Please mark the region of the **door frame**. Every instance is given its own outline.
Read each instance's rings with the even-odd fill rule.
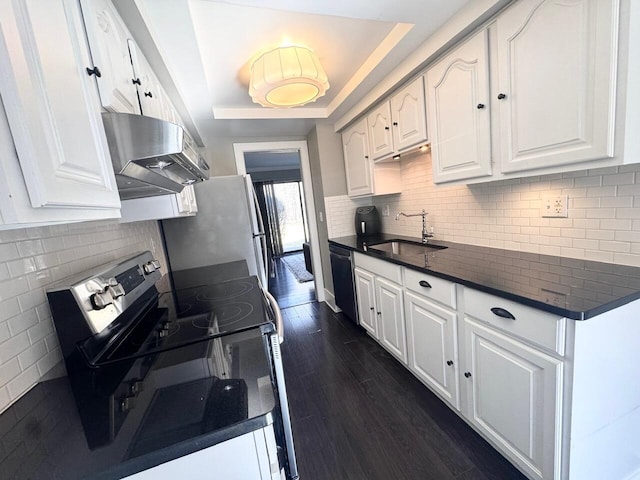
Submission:
[[[307,142],[303,141],[284,141],[241,143],[233,143],[237,171],[238,175],[246,175],[246,168],[244,154],[250,152],[281,150],[297,151],[299,155],[306,208],[309,233],[309,240],[311,248],[311,256],[315,288],[315,294],[318,301],[322,302],[326,300],[325,296],[324,281],[320,253],[320,246],[316,215],[316,208],[314,199],[309,156]]]

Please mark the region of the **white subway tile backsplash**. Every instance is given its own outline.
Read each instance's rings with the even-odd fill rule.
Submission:
[[[110,221],[104,221],[12,230],[0,232],[0,372],[6,372],[0,376],[0,413],[23,394],[62,359],[45,293],[47,287],[53,283],[80,271],[144,250],[151,250],[164,267],[165,258],[157,222],[141,222],[126,224]]]
[[[381,212],[384,205],[389,205],[392,215],[382,218],[383,230],[388,233],[419,237],[421,228],[420,218],[393,221],[393,213],[399,211],[416,212],[424,208],[429,212],[428,223],[435,227],[435,240],[439,239],[507,249],[634,265],[640,264],[640,165],[597,169],[471,185],[435,186],[432,182],[430,153],[401,160],[401,171],[403,186],[401,195],[352,200],[346,196],[325,198],[329,238],[354,234],[353,213],[356,205],[375,204]],[[558,195],[569,195],[569,218],[541,218],[542,200]]]

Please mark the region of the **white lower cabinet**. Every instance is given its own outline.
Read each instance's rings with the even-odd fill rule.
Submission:
[[[252,479],[269,480],[282,479],[279,466],[273,426],[265,428],[236,437],[226,441],[130,476],[126,477],[127,480],[171,480],[181,478],[187,478],[191,480],[248,480]]]
[[[406,364],[407,360],[406,335],[405,329],[404,314],[403,295],[402,286],[396,284],[381,277],[376,277],[375,281],[377,313],[379,324],[379,334],[378,338],[381,343],[387,350]]]
[[[356,267],[354,270],[355,278],[359,323],[370,334],[388,351],[406,365],[407,361],[407,350],[404,314],[403,289],[401,283],[401,267],[357,253],[354,255]],[[361,267],[369,269],[365,270]]]
[[[560,479],[560,445],[562,418],[562,387],[564,362],[527,345],[465,315],[462,372],[461,380],[467,407],[463,413],[472,424],[531,478],[544,479]]]
[[[459,410],[458,378],[457,355],[456,312],[448,308],[439,305],[423,297],[407,291],[405,295],[405,305],[408,354],[408,367],[414,375],[455,408]]]

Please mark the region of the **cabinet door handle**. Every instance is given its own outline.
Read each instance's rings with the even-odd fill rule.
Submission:
[[[366,159],[369,159],[369,156],[367,155],[366,154],[364,158]]]
[[[388,131],[389,129],[390,131],[390,127],[389,126],[385,126],[384,129]]]
[[[393,126],[398,126],[398,122],[393,122]]]
[[[95,66],[91,69],[87,67],[86,70],[87,74],[90,76],[94,75],[98,78],[100,78],[102,76],[100,70],[97,66]]]
[[[420,286],[426,288],[432,288],[432,286],[425,280],[420,280],[419,283]]]
[[[141,82],[139,78],[135,78],[131,80],[134,85],[139,85],[140,87],[141,83]]]
[[[483,109],[485,108],[485,104],[480,103],[477,105],[477,109]]]
[[[470,372],[465,372],[464,375],[466,378],[471,378],[471,376],[472,376]]]
[[[445,363],[449,366],[453,366],[453,364],[454,362],[450,360],[449,360]]]
[[[498,94],[497,98],[500,100],[501,100],[506,98],[506,94],[502,93]]]
[[[500,317],[508,319],[515,320],[515,316],[505,309],[500,307],[495,307],[491,308],[491,310],[494,314]]]
[[[153,96],[151,92],[146,92],[144,93],[145,97],[153,98]]]
[[[370,310],[373,311],[375,310],[374,307],[370,307]]]

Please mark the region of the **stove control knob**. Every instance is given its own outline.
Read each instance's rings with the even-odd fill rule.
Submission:
[[[164,323],[159,331],[159,337],[163,338],[169,335],[170,326],[168,322],[166,323]]]
[[[131,395],[132,396],[125,396],[120,399],[120,401],[119,408],[122,413],[127,412],[135,408],[135,396]]]
[[[110,285],[107,289],[107,291],[111,293],[111,294],[114,300],[120,297],[125,295],[126,291],[125,293],[124,287],[121,284],[116,282],[116,284],[114,285]]]
[[[91,303],[93,307],[97,310],[103,309],[109,305],[113,303],[113,297],[108,288],[106,291],[102,292],[94,293],[90,298]]]
[[[152,260],[143,265],[143,269],[145,274],[147,275],[152,273],[161,267],[157,260]]]

